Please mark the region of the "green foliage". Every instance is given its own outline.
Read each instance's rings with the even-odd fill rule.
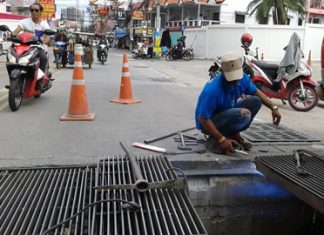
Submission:
[[[274,24],[284,25],[288,23],[288,10],[292,12],[297,13],[301,16],[306,15],[306,6],[307,0],[252,0],[247,7],[247,10],[251,16],[255,12],[257,22],[261,24],[266,24],[268,20],[269,14],[272,13],[273,19]]]

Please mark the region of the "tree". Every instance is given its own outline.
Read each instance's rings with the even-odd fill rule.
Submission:
[[[269,14],[272,13],[273,19],[274,24],[284,25],[288,23],[288,11],[292,12],[297,13],[301,16],[306,15],[306,6],[307,0],[252,0],[247,7],[247,10],[251,16],[254,13],[256,13],[256,19],[258,23],[263,24],[267,24],[268,20]]]

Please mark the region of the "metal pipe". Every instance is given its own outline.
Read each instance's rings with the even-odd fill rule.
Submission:
[[[121,142],[120,143],[121,147],[122,147],[126,154],[130,162],[131,167],[133,172],[135,176],[136,181],[135,184],[136,190],[140,192],[144,192],[148,190],[149,186],[148,181],[144,179],[138,164],[137,163],[135,159],[135,157],[130,151],[126,145]]]
[[[169,137],[173,136],[179,133],[180,132],[184,132],[196,129],[195,127],[190,127],[192,128],[189,128],[175,132],[171,133],[170,134],[155,138],[146,140],[144,140],[144,143],[148,144],[151,143],[164,139],[168,138]]]

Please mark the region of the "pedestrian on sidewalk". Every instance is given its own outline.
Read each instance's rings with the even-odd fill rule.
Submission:
[[[243,73],[242,64],[242,58],[238,55],[233,53],[229,53],[221,57],[221,66],[222,72],[213,79],[207,82],[200,95],[197,104],[195,114],[196,127],[205,134],[209,135],[206,144],[207,149],[215,153],[219,153],[234,152],[234,143],[237,142],[247,151],[252,147],[251,143],[246,141],[240,136],[240,132],[249,128],[255,116],[261,108],[262,103],[268,107],[272,112],[272,117],[274,125],[279,125],[281,117],[277,106],[273,105],[271,101],[256,87],[246,74]],[[241,98],[243,94],[248,95],[244,98]]]

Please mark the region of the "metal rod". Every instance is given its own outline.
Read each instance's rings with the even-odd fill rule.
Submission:
[[[144,192],[148,190],[149,186],[148,181],[144,179],[138,164],[137,163],[135,159],[135,157],[130,151],[126,145],[121,142],[120,143],[121,147],[122,147],[126,154],[130,162],[132,170],[134,173],[136,180],[135,184],[136,188],[139,192]]]
[[[175,135],[179,133],[180,132],[184,132],[196,129],[195,127],[191,127],[193,128],[189,128],[174,132],[160,137],[150,139],[144,140],[144,143],[148,144],[151,143],[167,138]]]

